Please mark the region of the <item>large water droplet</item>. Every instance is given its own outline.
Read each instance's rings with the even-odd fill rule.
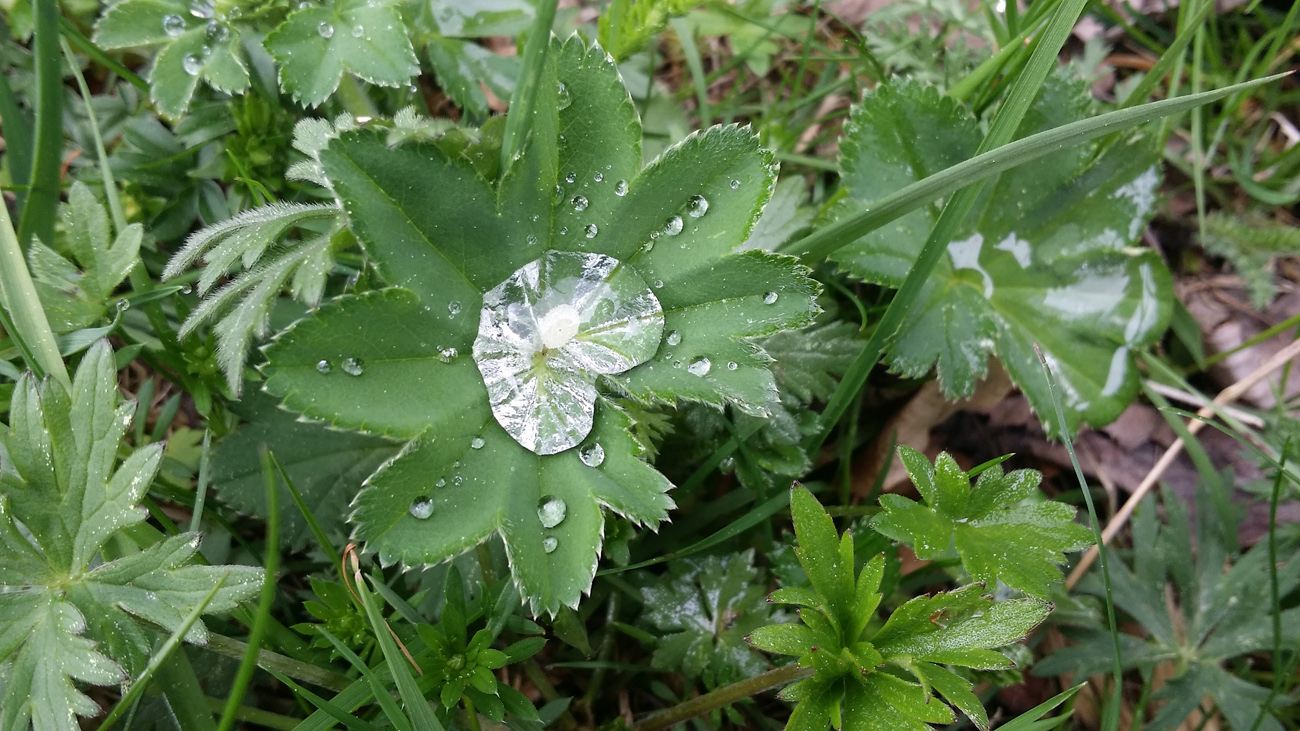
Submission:
[[[332,369],[331,365],[327,360],[323,359],[318,361],[316,365],[316,369],[319,373],[326,374],[330,373]]]
[[[571,203],[575,211],[582,212],[588,207],[589,203],[588,199],[584,196],[580,195],[576,195],[571,199]]]
[[[320,36],[327,39],[332,37],[334,33],[334,29],[333,25],[327,22],[320,22],[317,29]]]
[[[704,356],[699,356],[691,361],[686,370],[693,375],[702,377],[710,371],[712,365],[710,359]]]
[[[558,547],[558,540],[554,537],[549,536],[544,538],[542,544],[544,552],[547,554],[553,553]]]
[[[554,496],[545,496],[539,501],[537,513],[539,520],[544,528],[550,529],[560,525],[566,517],[567,511],[567,504],[561,499]]]
[[[629,186],[627,180],[620,180],[615,184],[614,192],[616,195],[621,197],[627,194]]]
[[[597,225],[593,223],[588,223],[584,228],[586,238],[591,239],[596,237],[598,233],[598,229]]]
[[[581,448],[579,452],[579,457],[583,463],[590,467],[597,467],[601,465],[605,458],[605,452],[601,444],[594,442]]]
[[[364,369],[363,361],[357,358],[349,357],[343,360],[341,367],[344,372],[352,376],[362,376]]]
[[[474,437],[471,442],[471,449],[481,449],[485,444],[485,440],[480,437]]]
[[[673,330],[667,334],[665,340],[669,346],[676,346],[682,341],[682,337],[679,331]]]
[[[562,82],[557,82],[557,110],[563,110],[567,108],[571,105],[572,101],[571,95],[566,85]]]
[[[204,64],[203,58],[197,54],[193,53],[189,53],[183,57],[183,68],[186,73],[192,76],[197,75],[202,71]]]
[[[433,514],[434,504],[431,498],[426,497],[416,499],[411,504],[409,510],[410,514],[414,517],[421,520],[429,518]]]
[[[663,312],[658,300],[631,267],[621,267],[617,260],[601,254],[552,251],[524,266],[484,296],[478,336],[474,344],[474,359],[488,389],[489,399],[496,420],[518,443],[539,454],[554,454],[579,444],[591,430],[597,393],[595,383],[597,376],[619,374],[653,357],[663,337]]]
[[[162,26],[164,31],[168,36],[173,37],[178,36],[184,32],[186,25],[184,18],[182,16],[174,14],[169,14],[163,17]]]
[[[764,294],[763,299],[764,304],[770,305],[776,303],[779,297],[778,293],[774,291],[770,291]]]
[[[671,236],[679,235],[682,232],[684,225],[683,219],[679,216],[673,216],[666,221],[664,228],[664,232]]]
[[[698,218],[705,215],[709,206],[707,199],[700,195],[694,195],[688,200],[687,211],[691,217]]]

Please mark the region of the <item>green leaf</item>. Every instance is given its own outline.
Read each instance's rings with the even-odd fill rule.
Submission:
[[[932,560],[954,544],[965,568],[976,580],[992,586],[999,578],[1009,586],[1041,598],[1049,596],[1051,583],[1062,578],[1058,566],[1066,562],[1064,553],[1079,550],[1091,544],[1092,532],[1073,521],[1076,509],[1069,505],[1052,502],[1023,503],[1036,494],[1041,475],[1034,470],[1021,470],[1006,474],[996,465],[981,474],[973,490],[967,477],[946,452],[938,455],[933,469],[923,455],[908,447],[899,447],[899,453],[914,484],[922,494],[923,504],[898,495],[883,495],[880,500],[882,511],[872,520],[872,527],[886,536],[911,545],[919,557]]]
[[[1051,414],[1049,389],[1031,345],[1038,342],[1058,373],[1065,396],[1069,431],[1082,422],[1102,424],[1113,420],[1135,395],[1138,381],[1129,353],[1154,341],[1168,324],[1171,296],[1170,277],[1156,253],[1133,248],[1154,206],[1158,177],[1151,143],[1139,138],[1118,143],[1097,157],[1097,146],[1070,147],[1003,174],[974,207],[960,237],[948,244],[948,258],[940,263],[888,354],[894,371],[917,378],[936,364],[945,395],[967,396],[986,371],[986,359],[995,352],[1039,414]],[[851,198],[839,214],[844,217],[898,189],[973,156],[981,136],[976,120],[934,89],[907,83],[880,86],[854,112],[843,143],[844,179]],[[936,210],[917,209],[838,252],[837,261],[864,280],[898,287],[933,226]],[[1023,136],[1081,119],[1087,108],[1086,88],[1058,77],[1050,79],[1021,129]]]
[[[642,460],[644,448],[630,433],[632,419],[608,398],[632,396],[645,402],[688,400],[765,413],[776,395],[767,355],[751,339],[805,323],[815,314],[815,284],[792,258],[755,252],[731,253],[744,241],[769,194],[775,172],[753,133],[734,126],[701,132],[641,170],[640,128],[636,110],[606,53],[575,38],[549,54],[530,128],[529,145],[500,181],[487,180],[455,136],[385,135],[372,129],[342,132],[319,151],[320,168],[344,207],[350,226],[389,289],[336,299],[280,336],[267,348],[266,389],[299,414],[337,426],[412,440],[395,460],[371,478],[356,500],[356,534],[386,562],[431,563],[449,559],[496,533],[502,535],[514,578],[535,613],[574,605],[590,586],[601,546],[605,507],[637,523],[655,527],[668,515],[670,482]],[[582,320],[545,331],[560,345],[542,345],[548,315],[581,305],[570,281],[596,285],[613,312],[627,302],[654,303],[662,309],[663,336],[639,329],[659,324],[638,314],[635,327],[611,318],[608,333],[627,333],[627,343],[606,338]],[[545,365],[512,372],[538,398],[529,401],[504,378],[483,379],[524,353]],[[577,369],[557,360],[593,343],[616,354],[617,368],[591,359]],[[626,281],[583,279],[606,256]],[[492,328],[520,311],[520,341]],[[554,449],[531,439],[543,430],[564,437]],[[579,394],[574,410],[551,397],[559,392]],[[572,278],[559,277],[572,262],[584,262]],[[519,291],[534,299],[511,300]]]
[[[1020,642],[1046,617],[1053,605],[1031,598],[994,602],[991,597],[983,595],[984,587],[977,583],[956,590],[912,599],[894,612],[872,641],[887,661],[898,655],[907,655],[918,659],[949,664],[963,664],[956,653],[973,650],[987,650]]]
[[[337,0],[327,7],[313,6],[296,10],[274,31],[265,38],[264,45],[280,65],[280,88],[307,107],[317,106],[332,94],[346,71],[372,84],[392,87],[404,85],[419,72],[418,61],[405,31],[406,27],[399,14],[390,3],[361,0]]]
[[[115,533],[144,519],[144,511],[137,506],[163,458],[161,444],[141,447],[114,469],[121,441],[136,405],[118,404],[113,352],[106,341],[99,341],[84,357],[70,393],[50,378],[39,384],[28,373],[19,380],[11,403],[9,431],[1,432],[8,457],[0,479],[0,542],[7,556],[0,578],[0,661],[13,660],[0,721],[8,728],[25,728],[29,716],[36,729],[76,729],[75,716],[99,714],[99,707],[73,688],[71,678],[97,684],[113,684],[144,668],[153,639],[130,619],[132,615],[169,630],[177,629],[229,571],[229,576],[207,605],[207,613],[225,612],[256,591],[263,575],[257,568],[186,565],[197,549],[198,534],[181,534],[115,560],[97,563],[102,545]],[[207,628],[196,622],[185,636],[189,642],[206,643]]]
[[[426,48],[440,87],[446,91],[458,105],[480,118],[486,117],[489,111],[487,99],[480,85],[485,86],[500,99],[508,99],[513,92],[520,67],[519,58],[499,55],[476,43],[443,37],[433,37]]]
[[[496,0],[491,3],[466,3],[459,0],[430,0],[428,7],[438,33],[446,37],[468,38],[517,35],[529,28],[536,14],[535,5],[528,0]]]
[[[796,553],[814,588],[826,604],[828,618],[834,622],[838,630],[845,633],[854,625],[855,599],[852,552],[850,547],[846,561],[832,520],[812,494],[803,486],[795,486],[791,492],[791,511],[798,543]],[[852,642],[856,637],[842,636],[841,643]],[[845,536],[851,547],[851,537],[846,532]]]
[[[175,120],[185,113],[201,78],[219,92],[238,93],[247,88],[250,78],[242,53],[240,32],[222,19],[205,19],[193,14],[188,4],[177,0],[125,0],[109,7],[96,23],[94,41],[102,48],[108,49],[159,46],[149,78],[151,98],[160,113]]]
[[[769,669],[769,662],[746,645],[745,635],[784,618],[780,613],[773,617],[773,608],[764,598],[765,577],[760,569],[753,566],[753,554],[752,550],[736,554],[685,559],[671,564],[669,575],[640,589],[645,609],[641,619],[658,630],[659,641],[651,665],[660,670],[680,673],[693,680],[702,676],[709,688],[753,677]]]

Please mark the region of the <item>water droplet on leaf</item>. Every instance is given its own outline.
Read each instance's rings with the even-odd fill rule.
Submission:
[[[557,82],[557,110],[563,110],[567,108],[571,105],[572,101],[571,95],[566,85],[562,82]]]
[[[327,22],[320,22],[317,29],[320,36],[327,39],[332,37],[334,33],[334,29],[333,25]]]
[[[472,440],[470,445],[472,449],[481,449],[485,444],[485,440],[480,437],[474,437]]]
[[[185,72],[191,76],[198,75],[204,66],[204,62],[201,56],[194,53],[189,53],[183,59],[183,67]]]
[[[770,291],[764,294],[763,299],[764,304],[770,305],[776,303],[779,297],[778,293],[774,291]]]
[[[691,361],[686,370],[693,375],[702,377],[710,371],[711,367],[711,363],[710,359],[704,356],[699,356]]]
[[[432,514],[434,506],[433,501],[427,497],[423,497],[413,501],[409,509],[410,514],[414,517],[421,520],[429,518]]]
[[[704,216],[707,212],[709,205],[707,199],[700,195],[694,195],[689,199],[687,209],[688,214],[692,217],[697,218]]]
[[[591,239],[596,237],[598,233],[598,227],[593,223],[588,223],[584,228],[586,238]]]
[[[600,172],[596,172],[593,176],[593,180],[598,183],[603,182],[604,178],[603,174]]]
[[[123,312],[129,309],[131,305],[128,299],[121,298],[116,301],[115,306],[119,312]]]
[[[733,371],[737,370],[739,366],[735,361],[729,361],[726,365],[727,369]]]
[[[558,540],[554,537],[549,536],[543,539],[542,545],[545,553],[549,554],[554,552],[558,547]]]
[[[614,190],[615,194],[621,197],[626,195],[628,191],[628,182],[625,180],[621,180],[616,183]]]
[[[343,360],[341,367],[344,372],[352,376],[359,376],[363,375],[364,365],[360,359],[349,357]]]
[[[597,467],[602,464],[605,458],[605,452],[602,445],[594,442],[583,447],[579,452],[579,456],[582,462],[590,467]]]
[[[674,346],[678,345],[681,341],[682,337],[679,331],[673,330],[667,334],[665,340],[669,345]]]
[[[364,27],[359,24],[352,27],[351,33],[354,38],[359,38],[363,36],[365,32]]]
[[[561,499],[554,496],[545,496],[539,501],[537,513],[542,526],[547,529],[554,528],[562,523],[567,513],[567,504]]]
[[[571,172],[566,175],[565,180],[568,183],[574,183],[576,180],[576,173]]]
[[[681,233],[684,226],[683,219],[679,216],[673,216],[665,223],[664,232],[671,236],[675,236]]]
[[[445,363],[450,363],[453,359],[457,357],[458,353],[457,349],[453,347],[446,347],[444,348],[439,348],[438,353],[439,360]]]
[[[173,37],[178,36],[184,32],[186,25],[184,18],[182,16],[174,14],[169,14],[163,17],[162,26],[166,35]]]
[[[571,199],[571,203],[575,211],[582,212],[588,207],[589,203],[588,199],[584,196],[580,195],[576,195]]]
[[[326,374],[330,373],[332,369],[331,365],[327,360],[323,359],[318,361],[316,365],[316,369],[319,373]]]
[[[454,317],[458,315],[462,310],[462,304],[458,301],[451,301],[448,305],[448,311],[450,317]]]

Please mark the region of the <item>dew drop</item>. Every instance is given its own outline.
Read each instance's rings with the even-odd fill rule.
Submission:
[[[182,16],[174,14],[169,14],[164,17],[162,23],[164,31],[168,36],[173,37],[180,35],[184,32],[186,25]]]
[[[448,311],[450,317],[454,317],[458,315],[462,310],[462,304],[458,301],[451,301],[448,305]]]
[[[593,180],[598,183],[603,182],[604,178],[603,174],[600,172],[596,172],[593,176]]]
[[[655,241],[653,237],[643,245],[641,250],[645,253],[649,253],[653,250],[655,245]]]
[[[739,366],[735,361],[729,361],[726,365],[727,369],[733,371],[737,370]]]
[[[691,361],[686,370],[693,375],[702,377],[710,371],[712,365],[710,359],[704,356],[699,356]]]
[[[190,295],[193,291],[193,287],[188,284],[181,286],[180,293],[183,295]]]
[[[557,110],[563,110],[567,108],[571,105],[572,101],[571,95],[566,85],[562,82],[557,82]]]
[[[576,173],[571,172],[566,175],[565,180],[566,182],[571,184],[576,181]]]
[[[539,242],[537,235],[529,234],[526,238],[526,243],[530,246],[536,246]]]
[[[597,467],[601,465],[605,458],[605,452],[602,445],[594,442],[582,448],[579,452],[579,456],[582,462],[590,467]]]
[[[453,478],[453,484],[457,486],[462,484],[464,479],[462,475],[455,475]]]
[[[332,369],[331,365],[327,360],[323,359],[318,361],[316,365],[316,369],[319,373],[324,374],[330,373]]]
[[[474,437],[472,440],[470,445],[472,449],[481,449],[485,444],[485,440],[480,437]]]
[[[598,233],[598,229],[597,225],[593,223],[588,223],[584,228],[586,238],[591,239],[596,237]]]
[[[229,29],[224,25],[215,19],[208,21],[205,32],[208,43],[215,43],[223,41],[229,36]]]
[[[129,301],[125,298],[121,298],[116,301],[115,306],[119,312],[123,312],[129,309],[131,305]]]
[[[707,212],[709,204],[706,198],[700,195],[694,195],[689,199],[687,207],[688,215],[694,218],[698,218],[704,216]]]
[[[680,332],[675,329],[667,334],[666,339],[667,344],[671,346],[676,346],[681,342],[682,338]]]
[[[588,207],[589,203],[588,199],[584,196],[580,195],[576,195],[571,199],[571,203],[575,211],[582,212]]]
[[[671,236],[676,236],[682,232],[684,225],[682,218],[679,216],[673,216],[665,223],[664,232]]]
[[[770,305],[776,303],[779,297],[778,293],[774,291],[770,291],[764,294],[763,299],[764,304]]]
[[[733,191],[740,187],[741,183],[738,179],[733,179],[730,183],[730,187]]]
[[[438,356],[440,361],[444,363],[449,363],[457,357],[458,353],[457,349],[453,347],[440,347],[438,350]]]
[[[554,552],[558,547],[558,540],[554,537],[549,536],[543,539],[542,545],[545,553],[549,554]]]
[[[434,506],[432,500],[426,497],[413,501],[409,509],[410,514],[414,517],[421,520],[427,519],[432,515]]]
[[[554,528],[562,523],[566,516],[567,506],[563,500],[554,496],[545,496],[539,502],[537,514],[543,527],[548,529]]]
[[[363,36],[365,32],[364,27],[359,24],[352,27],[351,33],[354,38],[359,38]]]
[[[616,195],[621,197],[626,195],[628,191],[628,182],[625,180],[620,180],[615,184],[614,192]]]
[[[333,25],[327,22],[320,22],[317,29],[320,36],[327,39],[331,38],[334,33],[334,29]]]
[[[664,285],[663,280],[655,280],[652,285],[656,289],[661,289]]]
[[[445,478],[440,478],[435,482],[435,486],[440,488],[445,487],[446,483]]]
[[[343,371],[352,376],[362,376],[364,369],[364,363],[359,359],[351,357],[344,359],[341,365]]]
[[[202,69],[204,64],[203,58],[193,52],[185,56],[183,60],[183,67],[185,72],[192,76],[198,75]]]
[[[559,231],[560,235],[564,236],[568,234],[568,230],[567,226],[565,227],[561,227]]]

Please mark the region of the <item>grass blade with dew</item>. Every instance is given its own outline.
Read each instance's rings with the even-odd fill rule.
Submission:
[[[264,565],[265,575],[257,609],[245,653],[240,663],[217,731],[231,731],[237,719],[236,715],[253,677],[262,641],[266,633],[277,586],[276,574],[278,569],[280,556],[279,535],[278,487],[271,452],[264,447],[260,451],[268,507]]]
[[[1089,487],[1075,452],[1071,437],[1064,427],[1066,423],[1061,399],[1053,371],[1035,342],[1034,349],[1043,367],[1051,396],[1056,418],[1062,426],[1063,440],[1085,500],[1099,555],[1099,567],[1102,574],[1109,629],[1113,645],[1113,685],[1111,702],[1105,708],[1102,726],[1102,731],[1118,731],[1123,673],[1119,634],[1111,581],[1108,569],[1108,553],[1102,538],[1102,529]]]
[[[181,645],[184,637],[219,591],[229,576],[229,571],[220,577],[209,592],[151,657],[145,668],[138,677],[134,678],[128,691],[119,700],[115,707],[98,727],[98,731],[108,731],[135,702],[143,693],[156,673],[175,649]]]

